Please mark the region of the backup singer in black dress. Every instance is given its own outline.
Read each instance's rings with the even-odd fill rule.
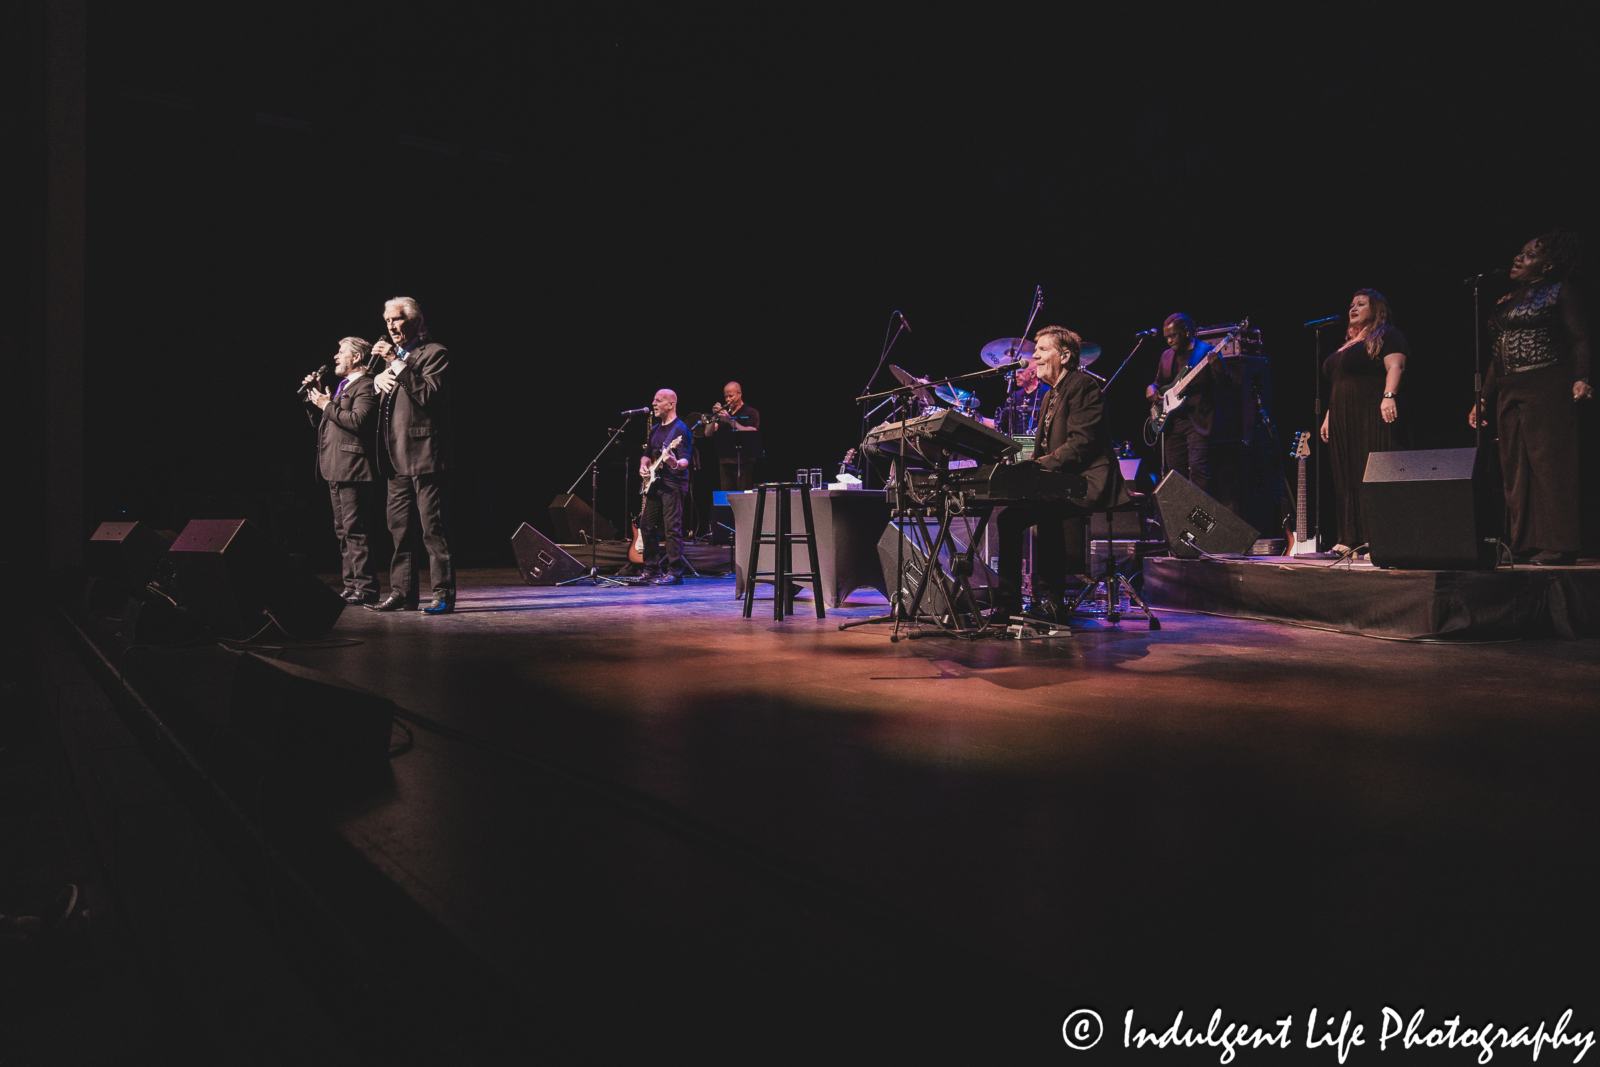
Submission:
[[[1329,444],[1335,492],[1339,543],[1334,551],[1345,551],[1367,542],[1359,492],[1370,452],[1400,450],[1399,393],[1409,351],[1404,336],[1391,324],[1387,300],[1374,289],[1358,290],[1351,302],[1346,343],[1326,359],[1322,370],[1333,382],[1329,408],[1321,428],[1321,439]]]
[[[1504,482],[1512,556],[1540,565],[1571,565],[1580,549],[1576,403],[1591,398],[1587,331],[1579,300],[1567,278],[1579,250],[1576,236],[1558,229],[1528,242],[1515,259],[1509,276],[1518,287],[1501,299],[1487,326],[1493,339],[1493,356],[1483,392],[1484,407],[1494,411]],[[1477,427],[1480,413],[1475,406],[1469,413],[1469,424]]]

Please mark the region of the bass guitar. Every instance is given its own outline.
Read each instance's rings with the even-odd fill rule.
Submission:
[[[1249,321],[1247,317],[1235,327],[1224,340],[1209,350],[1204,358],[1190,368],[1159,396],[1151,401],[1151,414],[1146,423],[1147,438],[1152,440],[1161,432],[1167,419],[1184,405],[1188,399],[1187,391],[1201,372],[1220,357],[1218,353],[1226,349],[1248,329]]]
[[[647,468],[642,478],[641,497],[641,505],[638,517],[632,523],[632,535],[629,546],[628,558],[631,563],[640,564],[644,563],[642,528],[649,490],[657,479],[659,470],[667,458],[682,441],[681,435],[674,438],[661,453]]]
[[[1319,553],[1318,539],[1314,536],[1307,537],[1308,524],[1307,493],[1307,464],[1310,454],[1310,433],[1304,431],[1296,433],[1291,457],[1298,461],[1295,519],[1295,528],[1286,531],[1286,555],[1293,557]]]

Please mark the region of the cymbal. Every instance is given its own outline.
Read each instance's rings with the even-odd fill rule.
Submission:
[[[906,386],[921,385],[925,386],[927,380],[913,375],[899,367],[895,365],[890,365],[889,369],[901,384]],[[921,401],[931,406],[934,402],[934,396],[928,388],[918,388],[912,393]]]
[[[1084,342],[1080,344],[1079,365],[1085,367],[1093,363],[1101,354],[1101,348],[1098,344]]]
[[[982,349],[980,357],[985,364],[992,367],[1001,366],[1032,354],[1035,347],[1034,343],[1023,338],[1001,338],[991,342]]]
[[[955,407],[962,408],[969,406],[974,399],[974,394],[965,390],[956,387],[949,383],[944,383],[933,387],[936,396]]]

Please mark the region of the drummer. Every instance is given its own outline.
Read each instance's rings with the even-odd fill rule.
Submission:
[[[1042,401],[1050,386],[1038,379],[1032,358],[1023,357],[1022,365],[1016,372],[1016,388],[1008,395],[995,420],[985,418],[981,420],[986,425],[1008,435],[1031,435],[1036,432],[1038,415]]]

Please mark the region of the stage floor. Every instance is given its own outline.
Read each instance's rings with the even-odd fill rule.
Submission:
[[[1505,1015],[1569,1002],[1575,965],[1600,948],[1587,877],[1600,816],[1593,769],[1600,754],[1595,640],[1438,645],[1395,642],[1170,612],[1157,634],[1134,622],[1036,643],[931,638],[891,644],[886,627],[838,631],[838,623],[883,610],[875,595],[815,620],[808,598],[781,624],[765,599],[745,621],[728,579],[638,589],[528,588],[510,571],[463,571],[457,614],[443,618],[346,610],[332,635],[354,645],[284,651],[282,658],[348,679],[448,728],[449,736],[418,728],[416,748],[393,760],[394,790],[335,816],[340,833],[526,996],[532,1029],[665,1027],[674,1044],[804,1027],[809,1048],[852,1025],[889,1028],[870,1047],[892,1050],[905,1020],[928,1016],[913,1046],[1015,1041],[1058,1052],[1061,1020],[1077,1006],[1096,1006],[1116,1030],[1128,1006],[1163,1026],[1180,1007],[1198,1017],[1218,1005],[1266,1023],[1314,1004],[1358,1007],[1374,1022],[1383,1003]]]

